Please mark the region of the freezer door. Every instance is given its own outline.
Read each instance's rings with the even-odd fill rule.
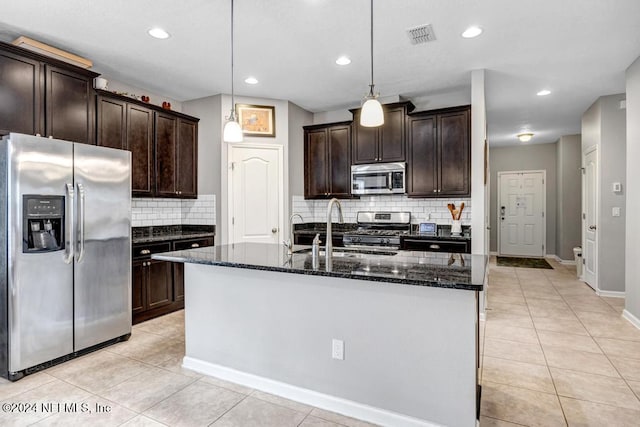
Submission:
[[[73,270],[71,240],[71,221],[66,221],[65,234],[65,248],[57,251],[23,252],[23,195],[65,196],[64,210],[68,219],[72,209],[70,193],[73,189],[72,144],[68,142],[25,135],[11,134],[9,140],[3,148],[7,150],[8,249],[8,305],[9,371],[14,373],[73,352]]]
[[[74,143],[74,175],[76,195],[76,230],[74,308],[75,352],[131,332],[131,186],[130,163],[131,154],[127,151]]]

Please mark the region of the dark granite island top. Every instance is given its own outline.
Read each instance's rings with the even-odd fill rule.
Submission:
[[[155,254],[152,258],[167,261],[211,265],[299,274],[324,276],[421,286],[477,291],[481,291],[483,287],[484,272],[487,260],[485,256],[478,255],[409,251],[372,251],[365,253],[351,251],[341,248],[334,248],[333,266],[329,272],[325,269],[324,256],[320,256],[318,268],[313,268],[310,247],[304,246],[296,247],[296,251],[290,258],[282,245],[258,243],[242,243]]]

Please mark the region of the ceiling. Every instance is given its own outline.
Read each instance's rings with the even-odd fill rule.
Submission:
[[[374,2],[375,84],[382,96],[399,96],[414,100],[423,108],[429,108],[430,99],[446,100],[448,93],[470,93],[471,69],[486,69],[486,97],[490,146],[519,144],[515,135],[526,129],[536,134],[531,143],[555,142],[561,135],[580,133],[580,116],[599,96],[625,92],[624,70],[640,55],[640,0],[540,0],[532,1],[496,0],[378,0]],[[82,0],[3,0],[0,22],[0,40],[11,41],[21,34],[93,60],[93,69],[113,79],[181,101],[230,92],[230,0],[111,0],[105,3]],[[314,113],[357,106],[369,88],[369,2],[365,0],[235,0],[235,59],[236,91],[238,95],[289,100]],[[405,30],[424,24],[432,24],[437,40],[426,44],[411,45]],[[145,32],[153,26],[163,26],[172,36],[166,40],[155,40]],[[459,35],[470,25],[480,25],[485,33],[474,39],[464,39]],[[337,66],[334,59],[347,54],[353,62],[347,66]],[[243,82],[247,76],[256,76],[260,83],[252,86]],[[545,88],[553,92],[542,98],[535,94]]]

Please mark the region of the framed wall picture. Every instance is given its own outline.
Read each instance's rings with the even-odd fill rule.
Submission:
[[[275,137],[275,106],[269,106],[242,104],[236,104],[236,111],[238,116],[238,120],[243,132],[246,136],[269,137]]]

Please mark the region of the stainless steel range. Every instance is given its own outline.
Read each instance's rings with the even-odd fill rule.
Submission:
[[[411,225],[411,212],[381,212],[361,211],[357,213],[357,229],[345,233],[343,239],[343,244],[348,247],[359,246],[375,246],[398,249],[400,248],[400,239],[402,235],[409,234]]]

